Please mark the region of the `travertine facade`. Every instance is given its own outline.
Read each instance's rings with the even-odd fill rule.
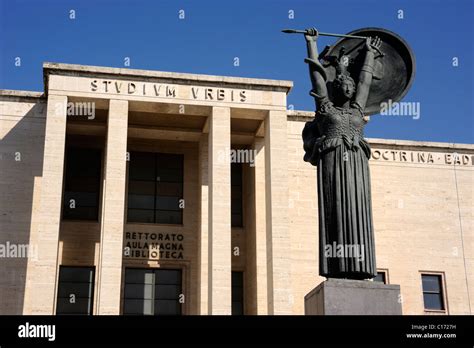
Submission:
[[[292,82],[106,68],[45,63],[45,93],[6,91],[0,92],[0,254],[2,258],[0,269],[0,314],[56,314],[59,266],[95,266],[93,314],[123,314],[125,268],[172,268],[182,270],[182,314],[231,314],[231,271],[244,272],[244,314],[304,314],[304,296],[325,279],[318,276],[318,219],[316,187],[316,169],[304,161],[301,134],[304,123],[312,117],[311,112],[286,112],[286,97]],[[401,301],[404,314],[472,314],[474,306],[474,192],[474,145],[369,139],[372,149],[371,167],[374,221],[378,270],[385,270],[389,283],[401,285]],[[184,159],[183,198],[183,224],[127,223],[127,201],[129,173],[128,154],[137,151],[183,154]],[[100,148],[103,152],[99,214],[98,221],[75,221],[62,219],[66,144]],[[243,227],[231,226],[231,182],[229,154],[232,149],[253,150],[254,158],[242,168]],[[143,242],[149,233],[177,235],[182,239],[183,258],[127,254],[130,240]],[[442,274],[446,311],[428,311],[424,310],[421,273]],[[94,116],[85,117],[70,113],[71,108],[83,103],[93,104]],[[16,257],[11,248],[28,245],[31,257]]]

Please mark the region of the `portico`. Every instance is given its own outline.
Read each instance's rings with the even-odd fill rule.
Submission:
[[[290,263],[281,243],[289,240],[287,212],[288,180],[285,157],[287,136],[286,117],[286,96],[292,85],[290,81],[282,81],[171,73],[44,63],[45,89],[48,96],[41,204],[44,219],[30,237],[38,242],[39,258],[28,262],[35,275],[26,286],[28,302],[24,312],[39,314],[56,313],[60,266],[94,267],[93,314],[122,314],[124,304],[124,279],[127,268],[153,269],[177,269],[182,272],[181,309],[182,314],[232,314],[232,271],[243,272],[243,285],[246,296],[245,312],[249,314],[291,314],[288,300],[290,292],[288,281]],[[179,154],[183,157],[182,196],[178,203],[183,215],[180,223],[148,223],[132,221],[130,203],[130,163],[141,153]],[[67,190],[65,179],[69,149],[74,147],[96,149],[102,152],[100,195],[97,221],[64,219],[64,194]],[[236,148],[255,152],[252,165],[242,162],[242,194],[243,223],[233,228],[231,219],[231,157],[226,156]],[[94,105],[94,117],[68,112],[68,105]],[[157,239],[174,238],[168,241],[151,240],[152,236]],[[37,279],[41,279],[40,289]]]

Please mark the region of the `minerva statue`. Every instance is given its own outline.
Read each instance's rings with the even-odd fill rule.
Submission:
[[[314,27],[303,31],[288,29],[283,32],[304,34],[308,56],[304,61],[308,63],[312,88],[310,95],[315,99],[316,107],[315,119],[306,123],[303,132],[304,160],[317,167],[318,212],[319,216],[319,275],[329,278],[368,279],[376,276],[375,248],[371,198],[371,184],[369,166],[371,151],[369,144],[364,138],[364,128],[368,119],[368,115],[377,113],[380,109],[380,103],[389,100],[398,101],[406,94],[414,75],[414,58],[409,48],[402,39],[395,34],[383,29],[375,28],[367,28],[352,32],[347,35],[319,33]],[[344,37],[333,46],[327,46],[320,55],[316,44],[320,35]]]
[[[316,118],[306,124],[303,133],[305,155],[304,160],[318,167],[317,180],[319,205],[320,266],[320,275],[330,278],[341,278],[360,279],[373,278],[376,274],[375,254],[371,198],[370,175],[368,161],[370,157],[370,148],[363,136],[363,129],[365,125],[364,110],[372,81],[375,54],[381,43],[379,38],[367,38],[365,44],[365,60],[360,73],[358,85],[350,76],[347,70],[348,60],[342,55],[336,62],[337,75],[332,85],[333,93],[332,101],[328,98],[327,78],[325,71],[318,59],[317,45],[318,31],[310,28],[305,36],[309,56],[305,61],[309,64],[310,76],[313,88],[310,93],[316,101]],[[334,249],[328,254],[328,248],[335,247],[343,251],[338,255]]]

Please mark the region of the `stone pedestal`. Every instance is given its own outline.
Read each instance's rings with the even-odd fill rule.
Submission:
[[[305,315],[401,315],[402,311],[399,297],[400,293],[400,286],[384,284],[379,282],[339,279],[329,279],[319,285],[305,296]]]

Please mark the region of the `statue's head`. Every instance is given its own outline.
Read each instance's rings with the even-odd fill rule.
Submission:
[[[354,81],[350,76],[343,74],[339,74],[333,82],[333,91],[334,91],[337,98],[343,100],[352,99],[356,89],[356,86]]]

